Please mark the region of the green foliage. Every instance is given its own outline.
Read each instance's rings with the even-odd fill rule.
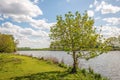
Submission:
[[[96,73],[95,76],[95,77],[97,80],[101,78],[101,75]]]
[[[2,34],[0,34],[0,52],[7,52],[8,53],[16,51],[16,42],[15,44],[14,39],[12,35]]]
[[[88,67],[89,73],[93,74],[94,73],[93,68],[92,70],[90,66],[89,69]]]
[[[63,68],[68,68],[67,65],[64,64],[64,63],[60,63],[57,65]]]
[[[86,76],[86,69],[82,69],[81,71],[84,76]]]
[[[94,57],[97,56],[102,53],[108,50],[109,49],[106,49],[108,45],[107,44],[102,42],[102,37],[101,35],[96,33],[96,29],[94,27],[93,29],[94,23],[94,19],[90,18],[87,14],[86,12],[82,15],[78,12],[74,13],[76,14],[74,16],[71,12],[67,12],[69,13],[65,14],[65,18],[63,20],[62,16],[57,16],[57,21],[56,25],[52,26],[50,32],[51,30],[50,37],[52,40],[51,45],[56,45],[53,47],[62,47],[63,50],[68,51],[72,51],[70,52],[76,51],[80,51],[82,52],[80,52],[81,56],[79,54],[79,57],[83,56],[84,55],[83,50],[89,51],[90,55],[86,57],[92,57],[90,56]]]
[[[26,50],[27,51],[32,49],[29,47],[21,47],[17,49],[20,51],[25,51]]]
[[[16,50],[21,51],[49,51],[53,49],[47,48],[36,48],[24,47],[20,47]]]
[[[78,57],[84,58],[88,59],[93,58],[103,53],[108,51],[110,49],[107,44],[107,43],[102,41],[102,35],[96,33],[96,29],[94,27],[93,29],[94,23],[94,19],[90,18],[86,12],[82,15],[78,12],[74,13],[76,14],[74,15],[70,12],[69,12],[65,15],[64,19],[62,16],[57,16],[57,23],[53,26],[52,26],[50,31],[51,33],[50,32],[50,37],[52,41],[50,47],[57,48],[61,49],[65,51],[72,52],[73,54],[72,53],[73,59],[73,72],[76,72],[77,64],[78,64],[77,61]],[[80,52],[78,53],[75,52]],[[85,52],[86,51],[88,52]]]
[[[68,72],[64,71],[62,72],[58,71],[44,72],[39,73],[25,76],[17,77],[11,79],[16,80],[109,80],[106,78],[101,77],[101,75],[99,74],[88,74],[90,73],[84,70],[86,72],[81,72],[81,70],[76,74],[69,74]]]
[[[120,50],[120,36],[116,37],[111,37],[106,40],[107,44],[112,47],[112,50]]]

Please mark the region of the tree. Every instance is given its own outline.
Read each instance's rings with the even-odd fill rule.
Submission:
[[[61,46],[60,42],[56,41],[57,42],[51,42],[50,47],[51,50],[63,50],[63,46]]]
[[[119,44],[120,44],[120,34],[118,37]],[[120,46],[119,46],[119,47],[120,47]]]
[[[0,34],[0,52],[7,52],[7,53],[16,51],[16,45],[14,41],[14,39],[12,35],[2,34]]]
[[[116,50],[117,48],[120,49],[120,36],[116,37],[111,37],[107,38],[107,41],[109,45],[114,49],[112,50]]]
[[[115,37],[111,37],[107,39],[109,45],[113,47],[115,47],[116,41],[117,43],[117,38]]]
[[[98,33],[97,35],[96,30],[97,29],[93,28],[94,23],[94,19],[90,18],[86,12],[82,15],[78,12],[74,13],[76,14],[74,16],[71,12],[67,12],[69,13],[65,14],[65,17],[59,16],[57,16],[57,23],[53,26],[52,26],[50,31],[51,33],[50,32],[50,37],[53,43],[54,42],[60,42],[61,46],[63,47],[64,51],[67,51],[72,52],[73,62],[73,67],[71,71],[72,73],[76,73],[77,72],[78,64],[78,58],[81,57],[79,58],[84,58],[89,59],[99,55],[103,53],[104,52],[105,52],[110,48],[107,48],[107,44],[103,42],[101,38],[102,38]]]

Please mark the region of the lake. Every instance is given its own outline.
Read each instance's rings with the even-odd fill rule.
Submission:
[[[90,68],[94,69],[95,72],[99,73],[103,76],[105,76],[111,79],[112,80],[120,80],[120,51],[112,51],[110,52],[106,53],[108,54],[103,54],[99,56],[94,58],[87,61],[84,59],[79,59],[79,67],[84,68],[92,67]],[[71,66],[73,62],[72,57],[72,56],[63,51],[18,51],[17,53],[21,55],[25,55],[39,58],[43,57],[46,58],[54,58],[58,59],[59,62],[64,61],[65,64],[69,66],[70,64]]]

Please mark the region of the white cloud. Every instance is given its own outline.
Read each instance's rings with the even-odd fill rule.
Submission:
[[[30,28],[25,28],[20,30],[20,34],[22,34],[26,36],[31,36],[33,34],[34,30]]]
[[[102,3],[95,2],[95,5],[96,9],[94,10],[99,11],[101,11],[102,14],[115,13],[119,12],[120,11],[120,7],[118,6],[114,6],[111,4],[106,3],[105,1],[100,2]]]
[[[44,20],[35,20],[33,19],[30,24],[32,25],[30,26],[33,26],[35,28],[45,30],[50,30],[50,26],[54,25],[56,23],[48,23]]]
[[[7,34],[11,34],[16,38],[14,39],[18,39],[20,43],[19,44],[18,46],[21,47],[26,47],[24,46],[35,48],[39,48],[37,47],[41,48],[45,47],[49,47],[50,41],[48,35],[49,34],[45,31],[43,31],[39,29],[37,31],[32,29],[33,28],[23,28],[20,26],[15,25],[9,22],[5,22],[7,23],[3,23],[0,27],[0,32],[3,33]]]
[[[33,0],[33,2],[30,0],[1,0],[0,3],[0,20],[10,19],[16,22],[20,22],[19,23],[24,25],[25,24],[21,22],[27,22],[30,26],[31,24],[32,28],[30,27],[26,27],[18,26],[17,24],[15,25],[14,23],[6,22],[1,24],[0,27],[0,31],[1,33],[10,34],[14,36],[14,37],[16,37],[14,38],[19,40],[19,45],[17,46],[21,47],[25,47],[25,46],[34,48],[38,48],[49,47],[50,41],[48,36],[50,28],[54,23],[48,23],[44,20],[37,20],[32,18],[37,17],[43,14],[41,10],[35,3],[36,3],[40,0]]]
[[[94,12],[92,10],[88,10],[87,12],[89,17],[93,17],[94,16]]]
[[[106,38],[112,37],[116,37],[120,35],[120,28],[119,28],[115,26],[108,26],[104,25],[103,27],[102,25],[102,29],[101,27],[97,27],[98,32],[100,29],[102,30],[101,34]]]
[[[42,11],[41,10],[38,6],[34,4],[29,0],[14,0],[16,1],[12,0],[0,0],[0,14],[2,14],[4,16],[13,18],[15,20],[19,20],[20,19],[21,21],[21,18],[26,20],[27,17],[35,17],[39,15],[42,15]]]
[[[111,24],[112,25],[116,25],[120,24],[120,18],[112,17],[110,18],[104,18],[103,21],[105,21]]]
[[[34,3],[38,3],[40,1],[38,0],[34,0]]]
[[[36,4],[40,2],[40,1],[43,2],[45,1],[43,0],[34,0],[33,2]]]
[[[25,15],[27,16],[23,15],[20,16],[16,15],[12,15],[9,17],[12,17],[13,21],[20,23],[23,22],[31,22],[32,21],[32,17]]]
[[[95,0],[94,1],[93,5],[95,6],[99,3],[97,2],[99,1]]]
[[[19,47],[23,47],[23,46],[27,47],[36,48],[43,48],[48,47],[49,43],[50,45],[50,40],[48,40],[44,38],[34,39],[34,40],[27,38],[25,38],[21,40]]]
[[[14,36],[16,38],[21,38],[25,35],[20,34],[19,32],[22,28],[20,26],[14,25],[13,24],[9,22],[7,22],[3,23],[0,27],[0,31],[1,33],[10,34]]]

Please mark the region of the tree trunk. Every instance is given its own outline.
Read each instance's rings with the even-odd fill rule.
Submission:
[[[78,61],[77,58],[76,53],[77,52],[73,51],[73,67],[71,71],[71,73],[77,73],[78,64],[77,61]]]

